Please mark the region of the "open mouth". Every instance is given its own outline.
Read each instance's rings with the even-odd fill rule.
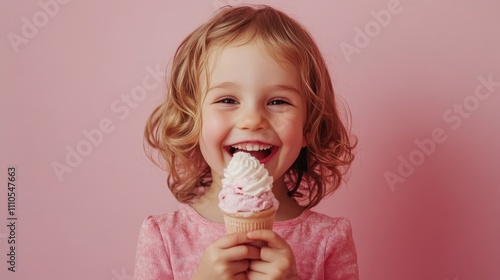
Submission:
[[[254,144],[247,143],[243,144],[239,144],[233,145],[228,148],[228,152],[229,152],[231,156],[235,154],[233,153],[240,152],[244,152],[248,153],[257,159],[262,162],[265,159],[269,157],[272,153],[274,149],[274,146],[270,145],[260,144]]]

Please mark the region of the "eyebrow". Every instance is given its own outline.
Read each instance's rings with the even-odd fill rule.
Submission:
[[[218,84],[209,88],[207,92],[210,92],[211,90],[218,89],[238,88],[238,85],[232,82],[225,82]]]
[[[290,85],[282,84],[276,84],[267,87],[263,90],[268,91],[289,91],[294,92],[298,94],[300,94],[299,90],[294,87]],[[231,82],[223,82],[221,83],[213,86],[209,88],[208,92],[215,89],[229,89],[240,88],[238,87],[240,86],[235,83]]]

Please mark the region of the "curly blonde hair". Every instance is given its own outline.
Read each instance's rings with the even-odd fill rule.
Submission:
[[[302,149],[297,159],[285,174],[285,181],[288,188],[288,195],[294,198],[303,206],[311,208],[337,189],[354,158],[353,150],[356,145],[356,139],[350,135],[347,125],[351,117],[347,109],[343,120],[338,112],[341,108],[335,97],[332,83],[327,66],[319,49],[312,37],[301,24],[284,13],[266,5],[259,6],[223,7],[207,22],[196,29],[182,41],[174,56],[167,84],[167,100],[156,108],[148,119],[145,131],[145,149],[148,156],[153,162],[168,172],[168,186],[178,201],[184,203],[190,203],[199,198],[210,185],[212,180],[209,167],[201,155],[198,142],[201,129],[200,107],[203,96],[200,76],[206,72],[209,53],[214,46],[226,46],[243,38],[248,42],[259,40],[276,59],[291,62],[299,72],[302,90],[305,95],[307,120],[304,126],[304,135],[307,135],[307,146]]]

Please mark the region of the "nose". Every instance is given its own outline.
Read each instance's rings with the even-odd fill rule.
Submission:
[[[266,129],[269,125],[267,118],[262,110],[258,108],[252,107],[246,108],[241,108],[240,114],[238,115],[237,126],[239,129],[252,130]]]

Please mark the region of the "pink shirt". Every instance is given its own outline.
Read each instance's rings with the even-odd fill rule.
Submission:
[[[137,250],[135,270],[135,280],[184,279],[191,279],[205,249],[209,244],[225,234],[224,224],[212,222],[202,217],[192,208],[188,206],[175,212],[146,218],[140,231]],[[295,256],[298,273],[301,279],[314,280],[318,279],[357,280],[358,274],[357,257],[350,224],[346,218],[334,218],[306,209],[301,215],[291,220],[275,222],[273,228],[291,247]]]

